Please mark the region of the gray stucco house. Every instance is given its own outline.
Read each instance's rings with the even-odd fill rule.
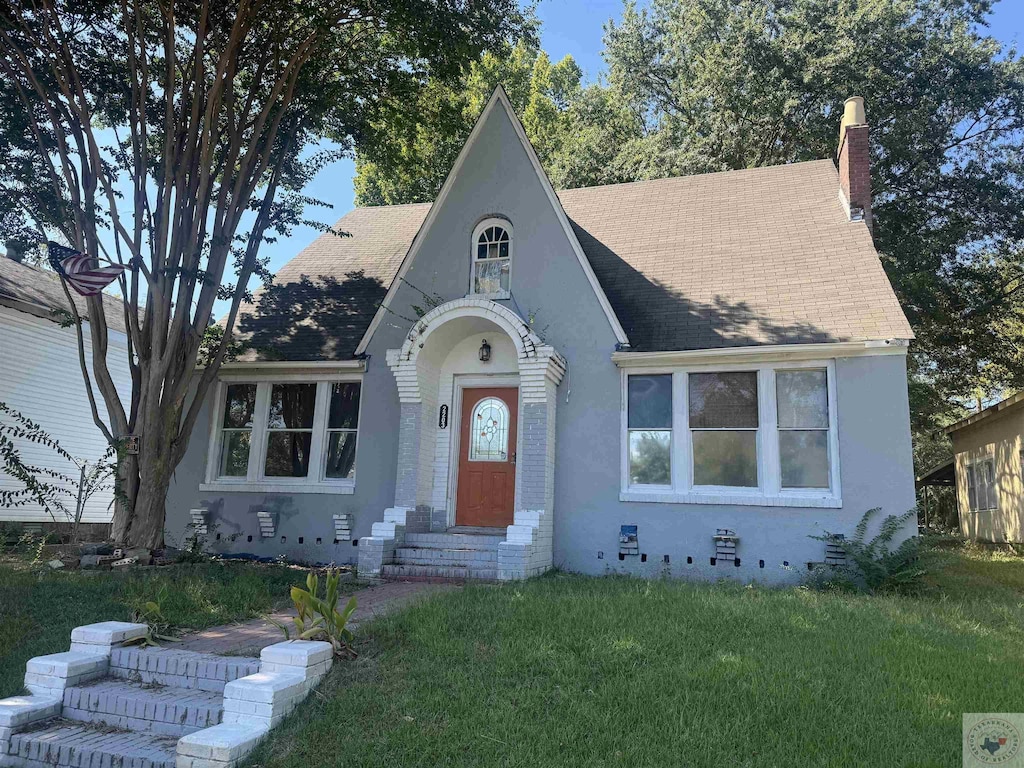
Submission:
[[[861,99],[848,100],[836,160],[554,192],[502,89],[488,103],[434,204],[357,209],[290,261],[239,323],[256,352],[224,368],[169,495],[168,538],[179,543],[198,529],[216,552],[356,564],[363,574],[519,579],[556,567],[577,571],[787,581],[825,557],[825,545],[810,536],[851,531],[869,507],[897,515],[915,506],[905,361],[912,333],[872,245],[867,132]]]

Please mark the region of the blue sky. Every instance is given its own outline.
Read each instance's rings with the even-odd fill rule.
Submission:
[[[622,0],[541,0],[537,13],[542,22],[541,35],[542,46],[555,61],[570,53],[584,71],[588,80],[596,80],[603,70],[602,49],[603,27],[609,19],[621,17]],[[331,203],[333,209],[307,209],[307,217],[332,223],[354,207],[354,194],[352,184],[354,165],[351,160],[342,160],[323,168],[307,189],[309,196]],[[1024,0],[1003,0],[997,3],[990,25],[990,32],[1003,42],[1024,48]],[[263,254],[271,257],[270,268],[274,272],[315,238],[318,232],[308,227],[296,228],[290,239],[263,246]]]

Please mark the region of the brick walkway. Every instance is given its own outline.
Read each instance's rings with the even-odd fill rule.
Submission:
[[[182,642],[174,644],[172,648],[205,653],[258,656],[263,647],[283,640],[281,629],[261,618],[242,623],[214,627],[185,636]],[[363,621],[399,608],[421,595],[432,594],[457,587],[451,584],[424,582],[405,582],[395,581],[345,592],[338,605],[343,607],[353,593],[357,598],[358,606],[350,621],[350,627],[355,627]],[[274,619],[283,622],[290,622],[295,612],[272,613]]]

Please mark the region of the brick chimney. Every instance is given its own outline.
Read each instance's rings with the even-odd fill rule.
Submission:
[[[841,124],[837,156],[840,187],[840,199],[851,221],[864,221],[870,230],[872,226],[869,131],[866,121],[863,97],[854,96],[846,100]]]

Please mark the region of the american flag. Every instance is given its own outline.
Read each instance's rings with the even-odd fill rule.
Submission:
[[[98,266],[96,260],[85,254],[51,241],[48,245],[48,257],[51,265],[67,282],[76,292],[83,296],[94,296],[100,294],[105,287],[115,280],[126,267],[124,265]]]

